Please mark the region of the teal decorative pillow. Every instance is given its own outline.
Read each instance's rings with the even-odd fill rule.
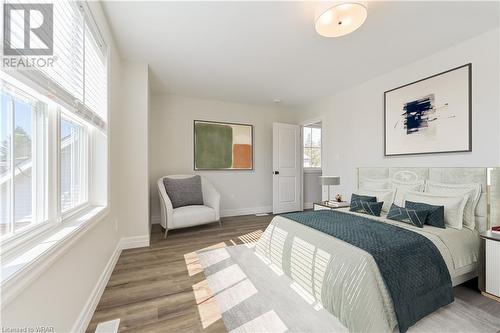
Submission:
[[[444,212],[444,206],[437,206],[424,203],[408,201],[405,201],[405,208],[417,210],[427,210],[428,214],[425,221],[425,224],[436,227],[445,229]]]
[[[351,201],[350,207],[350,211],[376,216],[380,216],[381,210],[382,210],[383,202],[372,202],[356,200],[355,201]]]
[[[417,227],[422,228],[426,220],[429,210],[421,210],[405,208],[392,204],[386,218],[402,222],[413,225]]]
[[[374,196],[370,196],[360,195],[353,193],[351,197],[351,202],[356,201],[374,202],[376,202],[376,197]]]

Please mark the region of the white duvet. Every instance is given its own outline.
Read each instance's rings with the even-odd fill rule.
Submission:
[[[317,302],[334,315],[352,332],[392,332],[397,323],[392,301],[376,263],[369,253],[334,237],[280,216],[276,216],[265,231],[255,247],[255,251],[289,276],[307,292],[313,296]],[[417,228],[407,224],[382,218],[372,217],[377,220],[420,233],[433,242],[440,252],[448,268],[454,286],[462,275],[476,270],[479,246],[479,237],[477,232],[466,228],[459,230],[449,228],[443,229],[428,226]],[[351,212],[347,209],[341,209],[348,214],[365,215]]]

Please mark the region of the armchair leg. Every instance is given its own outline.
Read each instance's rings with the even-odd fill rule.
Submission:
[[[219,226],[222,227],[222,222],[220,218],[219,220],[218,223],[219,221]]]
[[[168,238],[167,237],[168,229],[165,228],[164,239]]]

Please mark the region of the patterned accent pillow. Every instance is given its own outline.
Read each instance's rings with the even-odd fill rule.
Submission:
[[[382,210],[383,202],[375,202],[361,201],[357,200],[359,201],[351,201],[350,210],[350,211],[376,216],[380,216],[381,210]]]
[[[429,212],[429,210],[421,210],[405,208],[392,204],[386,218],[402,222],[413,225],[422,229]]]
[[[409,209],[422,210],[427,210],[428,214],[425,221],[425,224],[436,227],[445,229],[444,212],[444,206],[437,206],[424,203],[415,202],[409,201],[405,201],[405,208]]]
[[[376,202],[377,201],[375,196],[358,195],[358,194],[353,193],[351,197],[351,203],[355,201]]]

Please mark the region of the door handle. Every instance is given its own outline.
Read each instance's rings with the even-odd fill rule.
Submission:
[[[274,176],[275,175],[278,175],[279,173],[279,171],[273,171]]]

